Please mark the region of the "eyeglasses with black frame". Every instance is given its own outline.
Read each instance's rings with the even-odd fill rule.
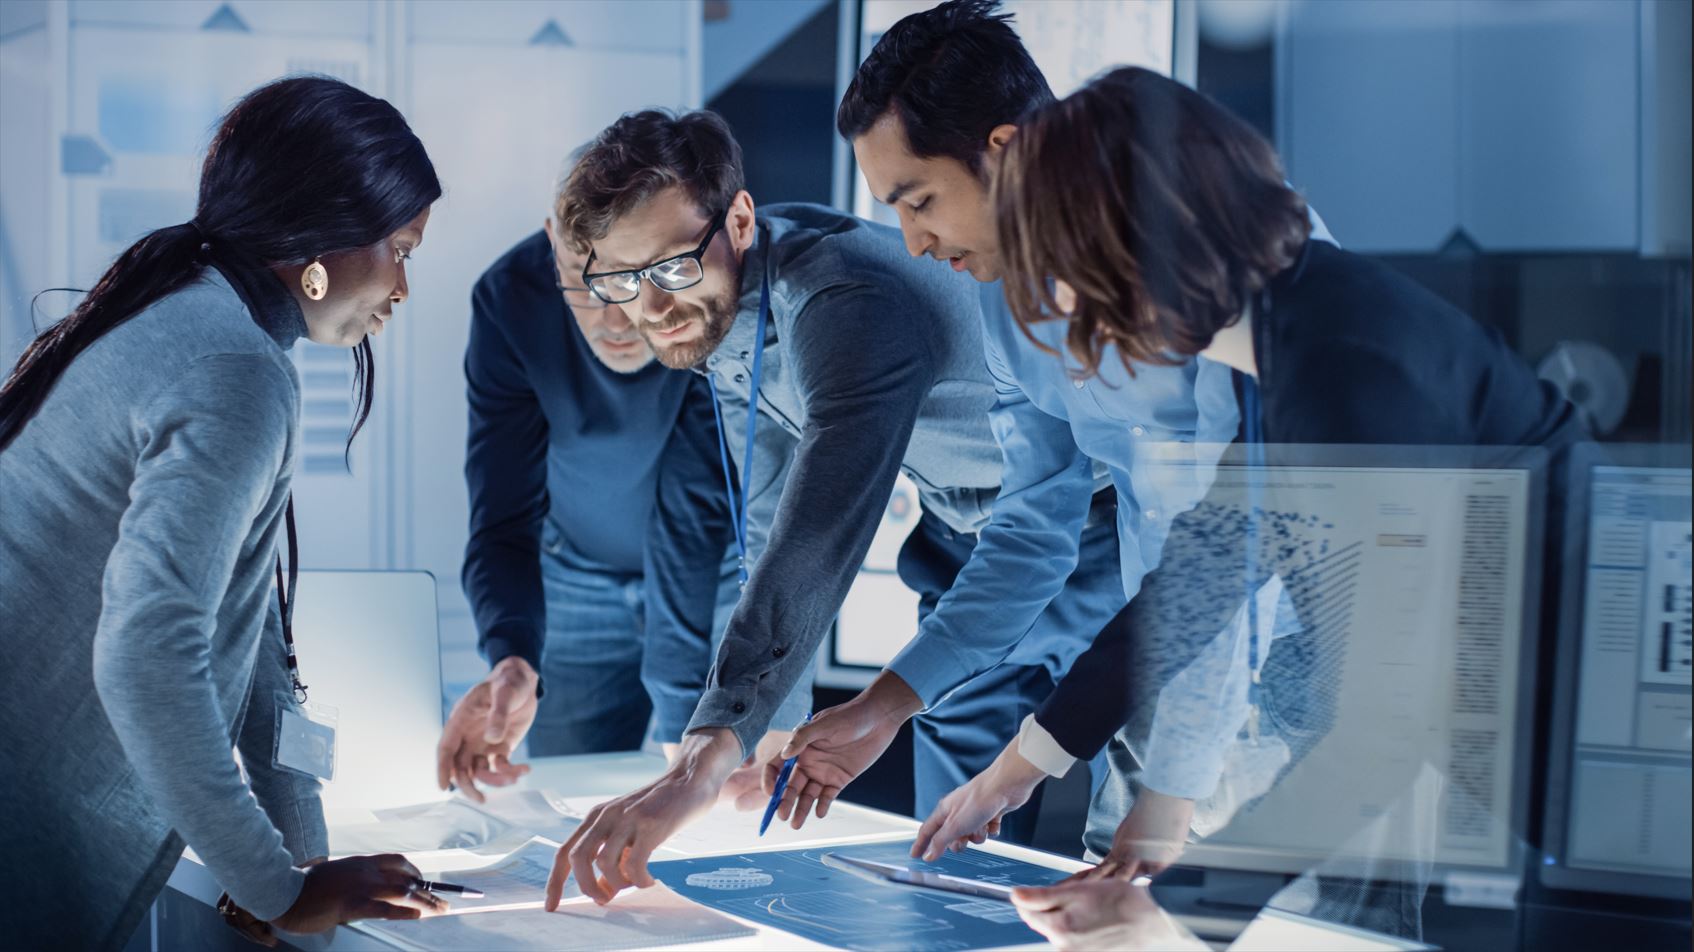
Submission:
[[[699,284],[704,278],[703,256],[718,232],[725,225],[728,208],[714,217],[699,245],[691,251],[636,269],[596,273],[588,273],[595,257],[592,253],[584,266],[582,280],[595,297],[608,304],[624,304],[639,297],[641,280],[645,278],[656,288],[673,293]]]

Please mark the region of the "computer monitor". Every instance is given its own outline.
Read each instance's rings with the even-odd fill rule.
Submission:
[[[1477,447],[1280,447],[1271,447],[1265,468],[1244,467],[1239,446],[1223,457],[1210,499],[1245,500],[1252,484],[1265,517],[1304,517],[1333,557],[1325,566],[1324,617],[1296,619],[1341,650],[1333,681],[1308,687],[1330,692],[1334,712],[1306,753],[1280,761],[1243,733],[1230,757],[1211,829],[1178,860],[1183,866],[1282,874],[1318,869],[1328,875],[1385,880],[1432,875],[1435,869],[1518,875],[1527,813],[1546,453],[1538,449]],[[1317,652],[1316,637],[1274,642],[1269,651]]]
[[[1540,879],[1551,888],[1687,899],[1691,892],[1691,656],[1691,510],[1690,447],[1596,445],[1578,446],[1570,465],[1562,596]]]

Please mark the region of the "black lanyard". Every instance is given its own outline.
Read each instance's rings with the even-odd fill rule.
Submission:
[[[282,556],[278,554],[276,566],[276,582],[283,637],[286,653],[286,665],[290,676],[293,695],[296,701],[303,704],[307,699],[307,687],[300,680],[292,630],[292,615],[298,578],[298,546],[292,493],[286,503],[285,516],[288,556],[287,563],[287,579],[285,585]]]

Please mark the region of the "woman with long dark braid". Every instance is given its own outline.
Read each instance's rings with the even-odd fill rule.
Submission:
[[[440,904],[412,887],[418,871],[396,855],[318,862],[328,853],[316,778],[276,756],[276,727],[299,693],[272,580],[287,519],[300,409],[299,382],[287,352],[298,338],[355,349],[359,429],[370,409],[371,335],[380,332],[407,291],[405,260],[419,244],[440,185],[423,146],[393,106],[332,78],[300,77],[277,81],[248,94],[222,119],[204,162],[194,220],[150,233],[123,252],[71,315],[33,341],[0,391],[0,734],[5,737],[0,804],[0,849],[8,876],[0,935],[23,948],[117,948],[130,937],[187,844],[226,889],[231,905],[292,932],[320,931],[356,917],[414,918]]]

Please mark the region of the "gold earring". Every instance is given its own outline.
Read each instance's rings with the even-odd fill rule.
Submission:
[[[328,273],[319,259],[315,260],[304,269],[301,278],[302,288],[308,299],[315,301],[321,300],[326,296],[329,283]]]

